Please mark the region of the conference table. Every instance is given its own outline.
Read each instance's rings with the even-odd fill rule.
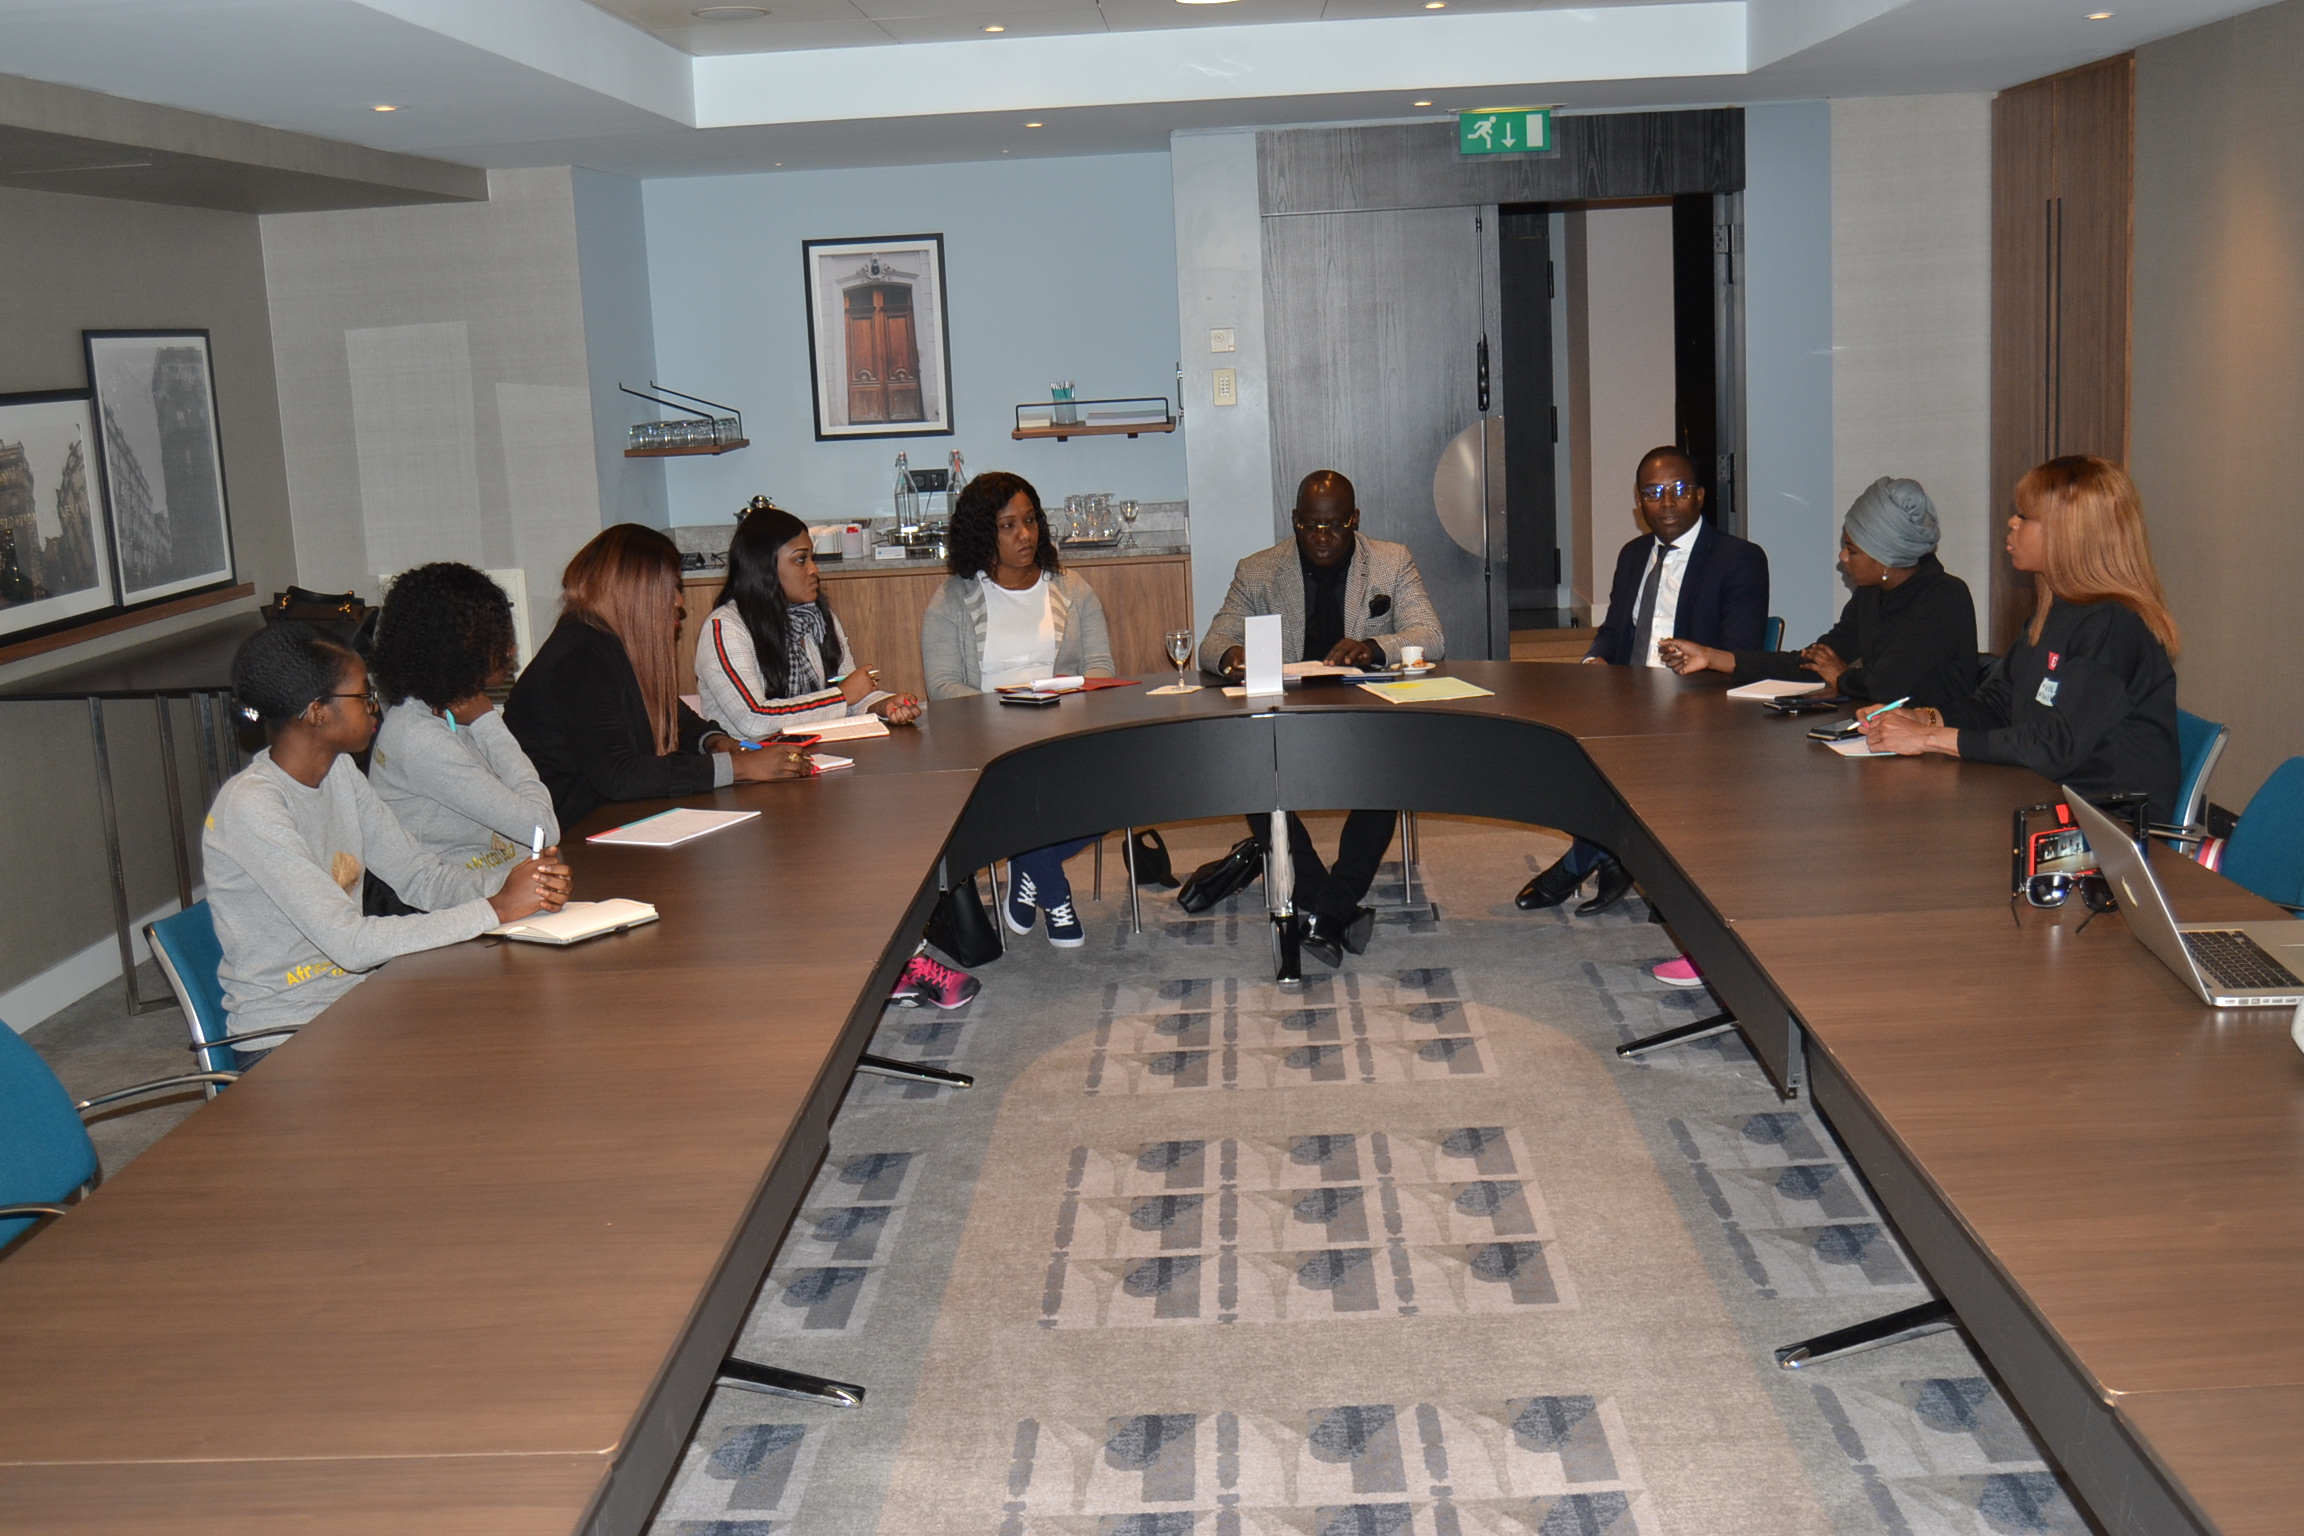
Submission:
[[[2304,1490],[2304,1072],[2284,1011],[2206,1009],[2131,937],[2121,917],[2009,907],[2010,810],[2054,795],[2028,771],[1942,759],[1845,759],[1711,681],[1640,669],[1467,662],[1446,667],[1490,696],[1399,706],[1347,687],[1305,687],[1274,701],[1108,689],[1027,711],[979,698],[933,703],[921,727],[853,745],[854,770],[690,799],[764,814],[671,851],[568,842],[581,896],[653,901],[661,922],[570,949],[480,942],[398,959],[0,1266],[0,1524],[21,1532],[635,1532],[644,1526],[826,1146],[829,1122],[937,893],[1008,851],[1117,827],[1254,811],[1380,806],[1501,818],[1582,833],[1614,849],[1665,913],[1779,1088],[1825,1113],[1920,1262],[2104,1526],[2115,1533],[2293,1531]],[[2194,863],[2154,859],[2186,919],[2276,917],[2275,909]],[[609,806],[580,835],[664,808]]]

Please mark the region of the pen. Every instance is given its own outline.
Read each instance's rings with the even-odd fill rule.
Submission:
[[[532,859],[540,859],[545,845],[545,836],[543,828],[539,824],[534,827],[532,838]]]
[[[1909,703],[1909,695],[1875,710],[1871,715],[1864,717],[1865,723],[1878,719],[1888,713],[1900,708]]]

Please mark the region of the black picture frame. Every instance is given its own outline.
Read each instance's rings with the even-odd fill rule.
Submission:
[[[94,461],[100,456],[92,391],[81,389],[0,394],[0,647],[89,623],[119,610],[116,577]]]
[[[953,436],[949,314],[941,233],[873,237],[803,240],[802,253],[811,385],[816,441]],[[874,347],[894,353],[894,365],[857,368],[850,341],[869,332]],[[868,309],[854,308],[860,296],[867,296]]]
[[[206,329],[82,331],[98,438],[103,502],[119,606],[125,611],[232,586],[237,580],[210,335]]]

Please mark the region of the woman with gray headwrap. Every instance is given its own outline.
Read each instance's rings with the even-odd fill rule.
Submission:
[[[1800,652],[1726,651],[1675,639],[1658,647],[1664,662],[1683,675],[1705,670],[1728,672],[1738,684],[1765,679],[1807,681],[1817,678],[1853,698],[1886,702],[1908,697],[1916,705],[1939,706],[1969,697],[1977,677],[1977,637],[1972,597],[1964,582],[1944,570],[1934,552],[1940,535],[1937,516],[1929,496],[1916,481],[1884,477],[1865,489],[1845,515],[1839,565],[1853,592],[1833,629]]]

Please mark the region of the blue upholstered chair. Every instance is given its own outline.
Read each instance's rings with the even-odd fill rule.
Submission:
[[[1785,629],[1785,620],[1778,616],[1771,616],[1765,621],[1762,650],[1773,652],[1781,650]]]
[[[2179,709],[2177,713],[2181,776],[2175,809],[2177,825],[2196,829],[2204,820],[2208,783],[2229,740],[2229,731],[2225,726]]]
[[[59,1216],[101,1180],[101,1167],[83,1122],[91,1111],[144,1094],[182,1088],[197,1083],[232,1080],[233,1073],[201,1072],[140,1084],[75,1104],[48,1066],[20,1036],[0,1022],[0,1252],[43,1219]]]
[[[2293,757],[2282,763],[2253,795],[2226,842],[2218,866],[2226,876],[2268,900],[2293,909],[2304,908],[2304,757]]]
[[[193,1042],[188,1046],[204,1072],[235,1075],[244,1065],[233,1046],[240,1041],[294,1032],[292,1028],[273,1027],[239,1035],[232,1035],[218,972],[222,956],[208,904],[203,901],[145,927],[151,949],[184,1014]],[[207,1091],[212,1098],[221,1087],[213,1082]]]

